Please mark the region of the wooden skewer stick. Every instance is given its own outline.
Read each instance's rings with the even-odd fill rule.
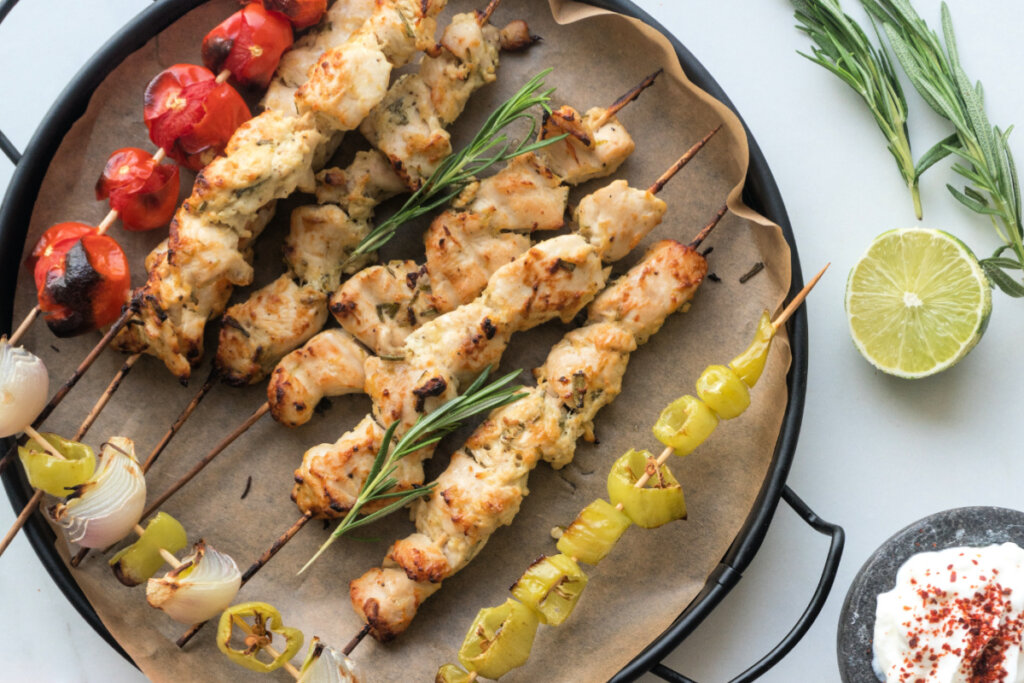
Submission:
[[[218,376],[216,366],[211,371],[209,376],[195,396],[191,400],[146,459],[142,466],[142,470],[144,474],[148,472],[165,448],[198,406],[201,401],[214,385]]]
[[[32,308],[12,335],[9,340],[9,343],[12,347],[17,345],[20,339],[30,327],[42,310],[37,305]]]
[[[488,22],[493,12],[501,2],[501,0],[491,0],[483,12],[477,13],[476,17],[478,25],[482,26]]]
[[[97,402],[96,402],[72,439],[74,441],[81,441],[99,415],[121,384],[124,379],[141,356],[139,352],[128,357],[120,369],[115,375]]]
[[[596,130],[606,123],[628,104],[634,100],[645,90],[652,85],[657,78],[663,71],[663,68],[658,70],[645,77],[640,83],[615,101],[594,123],[594,129]]]
[[[348,656],[370,632],[371,628],[368,622],[349,642],[342,651],[344,655]]]
[[[829,262],[795,295],[793,299],[772,323],[773,327],[776,331],[786,323],[786,322],[798,308],[832,263]]]
[[[308,523],[314,517],[307,513],[302,516],[283,534],[242,574],[240,587],[245,585],[267,562],[276,555],[278,551]],[[184,647],[189,641],[207,622],[201,622],[190,627],[176,642],[179,648]]]
[[[148,517],[170,497],[199,473],[239,436],[266,414],[269,410],[269,403],[264,403],[247,419],[219,443],[191,469],[154,500],[148,508],[143,513],[142,518]]]
[[[721,128],[723,124],[719,124],[689,149],[647,189],[653,194],[657,194],[673,176],[689,162],[700,150]]]

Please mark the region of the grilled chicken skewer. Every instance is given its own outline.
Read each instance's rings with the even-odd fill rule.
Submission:
[[[313,409],[323,397],[362,392],[364,387],[363,365],[368,354],[345,330],[332,329],[318,334],[302,347],[285,357],[277,366],[268,389],[268,402],[259,407],[247,420],[154,501],[151,507],[155,509],[199,472],[236,438],[269,411],[280,422],[292,427],[303,424],[312,417]],[[554,216],[549,227],[561,227],[567,193],[547,171],[537,179],[537,161],[530,155],[522,155],[531,158],[530,164],[521,164],[515,159],[507,169],[481,182],[476,196],[487,197],[491,205],[484,205],[485,215],[501,215],[508,225],[512,217],[527,229],[536,225],[537,207],[552,202],[536,195],[556,196],[557,209],[546,212]],[[540,150],[540,154],[553,150],[549,158],[568,174],[570,180],[582,176],[574,174],[575,167],[591,174],[593,166],[602,166],[611,174],[633,149],[632,141],[613,115],[653,82],[655,73],[614,103],[611,116],[605,114],[610,110],[598,108],[590,110],[605,121],[597,132],[607,140],[615,138],[618,144],[584,145],[574,138],[570,146],[559,143]],[[401,261],[363,271],[392,275],[400,268],[408,270],[399,278],[403,286],[412,281],[413,299],[424,284],[416,285],[419,268],[396,265]],[[532,190],[529,201],[516,201],[514,197],[524,186]],[[492,263],[484,276],[484,283],[471,292],[474,296],[482,290],[487,278],[501,263]],[[521,236],[510,233],[497,233],[493,238],[521,242]],[[684,155],[681,164],[691,158],[710,135]],[[506,196],[500,212],[495,208],[496,200],[503,192]],[[433,316],[421,315],[414,319],[416,328]],[[575,113],[570,107],[563,107],[559,110],[565,117]],[[409,297],[409,293],[399,290],[398,297]],[[369,345],[376,350],[379,344],[369,339]],[[401,338],[413,330],[411,324]],[[568,157],[575,159],[571,164],[564,160]]]
[[[412,513],[417,532],[391,546],[383,567],[371,570],[349,584],[352,604],[375,638],[386,642],[406,630],[422,601],[441,588],[442,582],[466,566],[500,526],[511,523],[527,490],[527,476],[542,458],[558,469],[571,462],[579,437],[593,441],[593,421],[598,411],[617,397],[631,352],[657,332],[668,317],[691,300],[707,272],[707,261],[694,249],[725,213],[725,206],[689,246],[669,239],[656,243],[642,260],[590,304],[586,326],[567,333],[552,349],[544,365],[536,370],[537,386],[522,400],[494,411],[454,455],[429,496],[413,502]]]
[[[181,206],[172,224],[166,253],[154,255],[146,284],[140,290],[140,309],[117,343],[129,352],[144,352],[159,357],[178,378],[186,382],[202,354],[202,337],[207,319],[224,311],[233,286],[252,283],[251,245],[272,216],[275,201],[297,190],[315,191],[313,166],[336,131],[353,130],[386,93],[391,68],[405,64],[419,48],[433,45],[434,17],[443,7],[445,1],[381,0],[367,21],[342,45],[325,50],[311,70],[309,80],[296,90],[295,103],[300,116],[287,116],[269,109],[242,125],[226,147],[226,155],[213,161],[199,173],[191,197]]]
[[[350,508],[372,465],[374,454],[379,451],[384,430],[378,423],[400,422],[398,433],[411,426],[420,415],[455,395],[460,382],[499,361],[513,331],[528,329],[557,316],[568,322],[603,288],[609,271],[602,266],[602,255],[610,261],[622,257],[658,224],[666,206],[649,191],[631,189],[622,180],[581,200],[576,217],[587,227],[588,239],[576,234],[546,239],[495,272],[483,293],[475,300],[424,325],[407,339],[403,361],[387,361],[373,356],[366,361],[367,391],[374,400],[374,413],[333,444],[323,444],[307,451],[295,478],[297,482],[292,496],[304,514],[243,574],[243,585],[265,565],[310,519],[340,517]],[[404,457],[394,475],[398,490],[423,484],[423,460],[433,452],[430,447]],[[691,149],[651,187],[658,189],[693,156]],[[182,647],[202,625],[196,625],[176,642]],[[625,299],[623,315],[629,315],[629,300]],[[367,505],[363,512],[373,512],[375,505]]]

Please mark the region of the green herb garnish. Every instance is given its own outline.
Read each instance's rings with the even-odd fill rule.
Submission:
[[[398,211],[380,224],[363,239],[346,261],[346,265],[360,255],[377,249],[387,243],[401,225],[429,212],[455,198],[480,173],[495,164],[544,147],[564,139],[566,134],[530,143],[537,130],[537,120],[527,111],[537,105],[549,110],[547,105],[554,88],[544,89],[543,78],[551,71],[550,67],[535,76],[490,115],[471,142],[465,147],[447,157],[423,184],[412,194]],[[530,121],[530,132],[515,144],[503,130],[522,118]]]
[[[1007,141],[1013,126],[1004,131],[990,124],[985,112],[983,90],[980,82],[972,82],[961,66],[950,13],[946,3],[942,4],[941,12],[943,39],[930,29],[907,0],[861,0],[866,9],[882,26],[898,59],[916,90],[935,112],[953,124],[956,133],[938,144],[925,156],[939,159],[951,153],[959,158],[952,169],[969,182],[962,191],[947,183],[947,188],[958,201],[974,212],[988,216],[1004,245],[990,257],[979,261],[991,281],[1007,294],[1024,298],[1024,284],[1006,271],[1024,271],[1024,227],[1021,220],[1021,193],[1013,157]],[[1014,257],[1002,256],[1009,249]]]
[[[420,449],[438,442],[446,435],[461,426],[462,421],[474,415],[512,403],[526,395],[520,392],[521,386],[509,386],[520,373],[514,371],[484,386],[490,371],[489,366],[476,379],[463,394],[445,403],[435,411],[419,417],[413,426],[390,448],[398,422],[393,422],[384,433],[381,446],[366,479],[352,507],[334,530],[329,538],[299,572],[303,572],[338,538],[350,530],[368,524],[405,506],[412,501],[429,493],[436,486],[433,482],[415,489],[403,491],[390,491],[398,482],[393,476],[400,459]],[[382,509],[362,517],[358,517],[362,507],[370,502],[389,498],[396,499]]]
[[[888,148],[895,160],[900,173],[910,190],[916,215],[920,220],[922,213],[918,184],[919,175],[930,165],[924,158],[916,167],[911,151],[907,128],[907,107],[904,95],[893,68],[891,59],[884,48],[875,48],[859,24],[843,12],[838,0],[793,0],[796,19],[800,22],[797,27],[813,40],[812,54],[798,53],[837,76],[853,89],[866,103],[888,143]]]

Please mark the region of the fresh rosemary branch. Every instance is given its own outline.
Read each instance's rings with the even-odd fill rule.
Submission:
[[[972,83],[961,65],[949,10],[944,2],[941,9],[943,40],[921,19],[908,0],[861,0],[872,17],[881,23],[896,56],[915,88],[932,109],[953,124],[956,134],[937,144],[928,154],[938,159],[951,153],[959,158],[952,168],[968,182],[962,191],[947,184],[948,189],[958,201],[974,212],[988,216],[1004,244],[990,258],[982,259],[980,263],[990,280],[1008,295],[1024,298],[1024,289],[1019,272],[1011,276],[1006,271],[1024,271],[1024,227],[1022,223],[1020,184],[1008,140],[1012,127],[1004,131],[990,124],[985,112],[983,90],[980,82]],[[1006,250],[1012,251],[1013,258],[1002,255]]]
[[[812,54],[798,53],[838,76],[862,98],[871,111],[879,128],[886,138],[888,147],[911,194],[916,215],[920,220],[922,211],[918,185],[919,176],[926,168],[915,167],[907,131],[907,107],[903,91],[895,74],[890,57],[884,48],[875,48],[859,24],[843,12],[839,0],[793,0],[798,27],[813,40]]]
[[[398,482],[393,476],[400,459],[422,448],[438,442],[446,435],[461,426],[462,421],[472,416],[512,403],[526,395],[520,392],[521,386],[510,386],[520,373],[515,370],[484,386],[490,372],[489,366],[476,379],[463,394],[447,402],[429,414],[421,415],[412,427],[390,448],[398,422],[392,423],[385,431],[380,448],[365,482],[352,507],[324,543],[299,572],[303,572],[338,538],[350,530],[368,524],[401,508],[432,490],[435,483],[404,491],[390,491]],[[371,501],[396,498],[384,508],[362,517],[358,516],[362,507]]]
[[[453,199],[480,173],[495,164],[544,147],[564,139],[565,134],[529,143],[537,131],[537,121],[527,110],[538,105],[547,110],[553,88],[545,89],[543,79],[552,69],[548,68],[535,76],[490,115],[471,142],[465,147],[447,157],[423,184],[412,194],[398,211],[380,224],[365,237],[349,257],[349,262],[362,254],[375,250],[388,242],[401,225],[429,212]],[[515,144],[503,130],[522,118],[530,121],[530,132]]]

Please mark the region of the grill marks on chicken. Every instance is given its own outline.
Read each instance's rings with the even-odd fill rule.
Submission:
[[[654,245],[639,264],[605,290],[591,305],[587,326],[568,333],[551,351],[544,365],[536,370],[537,386],[523,399],[494,411],[454,455],[430,496],[414,501],[412,510],[417,532],[391,546],[383,567],[372,570],[350,583],[350,600],[377,640],[389,640],[406,630],[421,603],[440,588],[441,582],[469,564],[499,527],[511,523],[527,491],[527,475],[542,458],[557,468],[572,462],[577,438],[593,439],[593,418],[619,394],[630,353],[658,330],[668,316],[690,301],[707,272],[706,260],[692,248],[667,239]]]

